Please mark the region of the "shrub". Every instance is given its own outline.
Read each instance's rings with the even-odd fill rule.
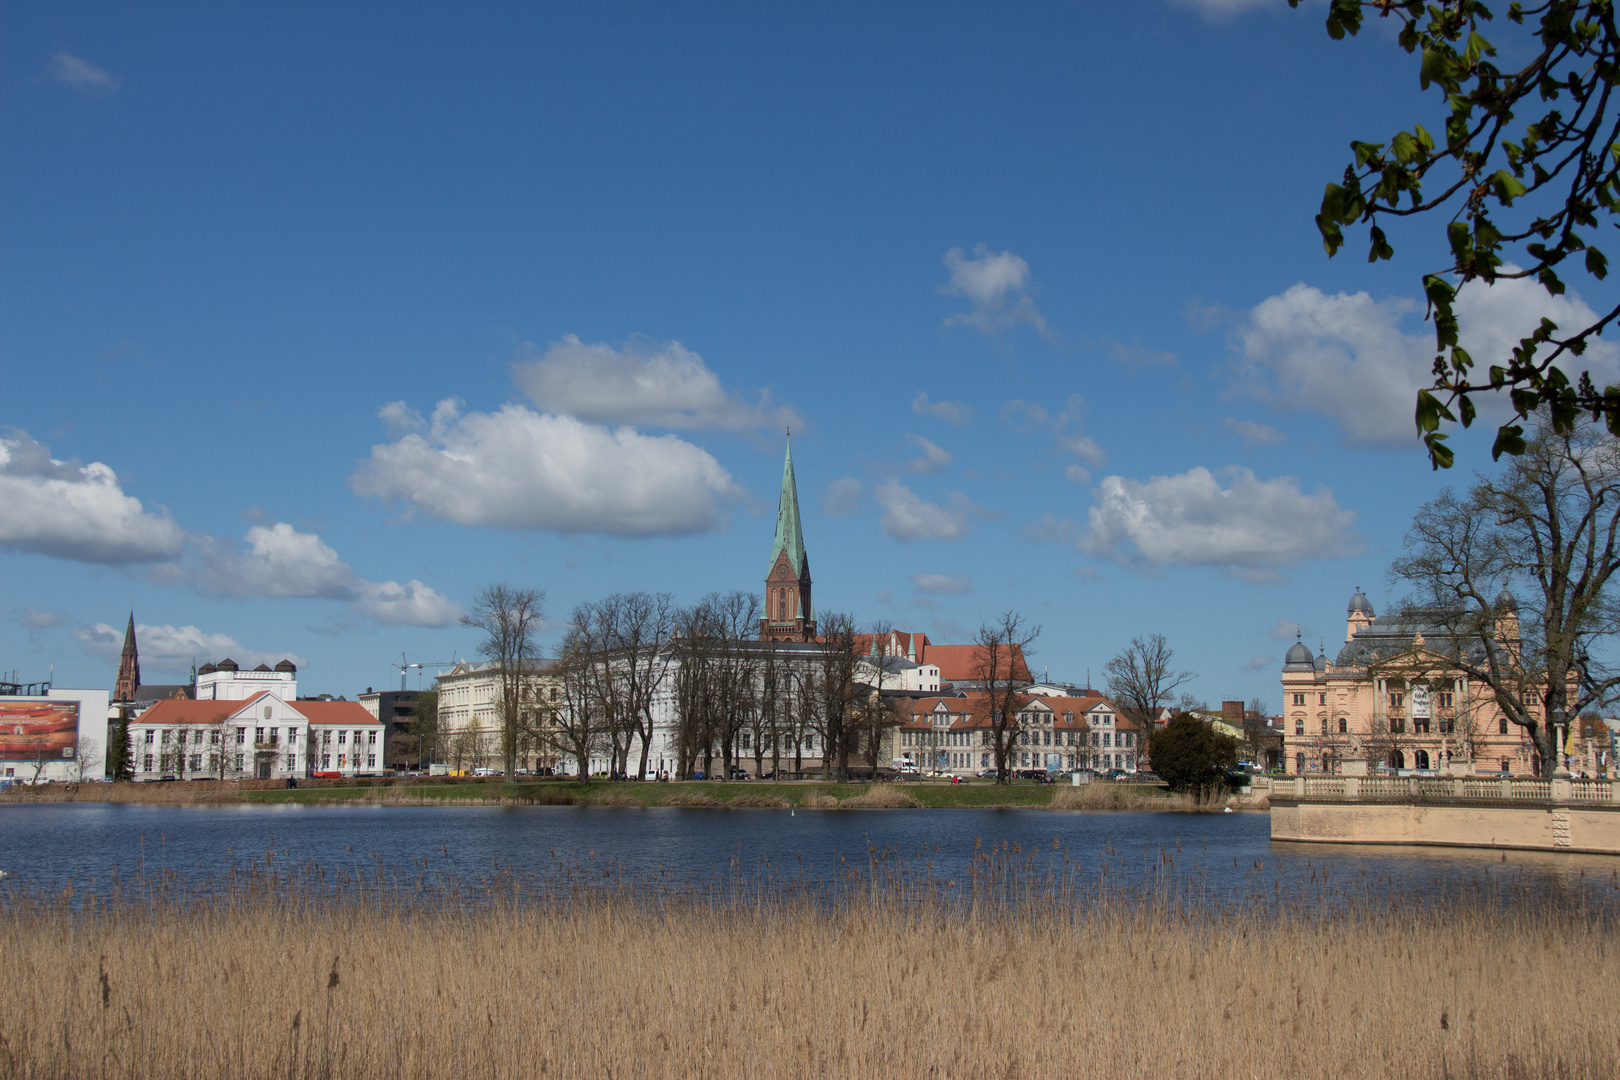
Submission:
[[[1173,791],[1197,790],[1224,782],[1229,771],[1237,767],[1236,740],[1217,732],[1208,724],[1191,715],[1183,713],[1171,719],[1165,727],[1153,733],[1149,741],[1149,752],[1153,769]]]

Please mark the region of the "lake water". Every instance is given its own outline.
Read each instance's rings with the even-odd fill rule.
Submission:
[[[618,882],[679,882],[709,888],[763,881],[831,882],[876,873],[950,886],[970,877],[976,855],[995,848],[1004,864],[1021,860],[1042,875],[1065,877],[1083,887],[1166,888],[1213,903],[1248,903],[1267,896],[1312,904],[1368,894],[1409,898],[1480,893],[1507,899],[1559,899],[1620,911],[1620,858],[1521,852],[1274,844],[1266,814],[1067,813],[1038,810],[926,810],[818,811],[560,807],[178,807],[85,803],[0,806],[0,863],[6,890],[101,892],[142,875],[203,883],[267,863],[282,869],[313,865],[356,881],[383,871],[404,879],[473,885],[506,875],[537,881],[609,877]]]

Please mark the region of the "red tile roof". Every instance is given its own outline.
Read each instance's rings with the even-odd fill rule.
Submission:
[[[939,666],[942,680],[954,682],[977,681],[980,677],[978,670],[981,654],[979,645],[931,645],[927,646],[925,662]],[[1033,681],[1021,650],[1015,650],[1013,669],[1014,678]],[[1004,659],[998,666],[997,678],[1005,678],[1007,670]]]
[[[269,691],[262,691],[246,699],[196,700],[167,699],[158,702],[139,716],[136,722],[144,724],[214,724],[237,715],[260,699],[269,695]],[[358,702],[338,701],[297,701],[286,703],[312,723],[330,725],[381,726],[381,721],[373,717]]]

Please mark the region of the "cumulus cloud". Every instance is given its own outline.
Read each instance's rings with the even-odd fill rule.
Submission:
[[[964,426],[969,423],[973,410],[963,403],[951,401],[931,401],[926,391],[919,391],[911,406],[914,414],[931,416],[946,423],[956,426]]]
[[[919,456],[908,461],[904,467],[906,471],[914,473],[931,474],[942,472],[948,469],[953,459],[952,453],[938,446],[926,438],[913,434],[907,434],[906,438],[921,451]]]
[[[39,610],[31,607],[25,607],[22,611],[19,621],[26,628],[32,631],[54,628],[63,625],[71,619],[67,613],[62,613]]]
[[[59,51],[52,56],[47,69],[48,76],[53,80],[90,95],[110,93],[119,86],[120,80],[116,76],[83,58],[74,56],[64,51]]]
[[[1276,641],[1292,641],[1298,639],[1305,633],[1306,629],[1302,624],[1279,617],[1275,622],[1269,633],[1270,637]]]
[[[1177,363],[1177,357],[1172,353],[1148,349],[1134,340],[1128,344],[1117,342],[1106,343],[1108,352],[1113,360],[1134,371],[1152,368],[1165,368],[1174,367]]]
[[[768,391],[761,390],[753,403],[726,389],[698,355],[674,341],[659,343],[636,338],[618,349],[606,344],[586,344],[573,334],[549,345],[540,356],[512,364],[514,381],[541,411],[607,424],[627,424],[673,428],[735,430],[803,426],[799,415],[790,407],[772,405]]]
[[[244,667],[253,667],[262,664],[274,665],[285,658],[302,668],[308,665],[306,657],[290,652],[247,649],[227,634],[206,632],[193,625],[136,624],[143,667],[168,671],[186,671],[194,659],[200,663],[231,658]],[[104,623],[73,629],[73,635],[87,654],[114,662],[121,653],[124,629]]]
[[[999,414],[1003,423],[1015,430],[1027,433],[1050,427],[1058,446],[1083,462],[1068,465],[1064,470],[1065,477],[1072,482],[1088,482],[1091,475],[1088,467],[1101,468],[1107,461],[1107,455],[1095,441],[1084,433],[1084,423],[1087,406],[1083,394],[1069,394],[1065,400],[1064,407],[1054,418],[1044,405],[1014,398],[1003,406]]]
[[[1275,656],[1253,656],[1242,665],[1240,670],[1246,673],[1261,670],[1275,666],[1277,661]]]
[[[1226,488],[1207,468],[1197,467],[1179,475],[1151,477],[1146,483],[1115,476],[1105,477],[1095,492],[1096,503],[1089,512],[1089,530],[1078,540],[1081,549],[1125,563],[1159,566],[1179,564],[1220,567],[1245,580],[1280,580],[1279,570],[1311,558],[1330,558],[1359,552],[1361,543],[1353,530],[1354,513],[1340,509],[1331,490],[1320,486],[1314,494],[1304,494],[1293,476],[1261,481],[1247,468],[1234,467],[1223,470],[1230,483]]]
[[[1222,22],[1251,11],[1280,8],[1285,0],[1171,0],[1174,6],[1194,9],[1204,16],[1209,22]]]
[[[47,448],[23,431],[13,430],[0,439],[0,547],[89,563],[118,564],[153,562],[173,557],[181,550],[185,534],[166,512],[157,514],[147,511],[139,500],[124,493],[113,469],[97,461],[87,465],[52,458]]]
[[[830,516],[843,516],[853,513],[858,509],[862,492],[862,483],[854,477],[844,477],[831,482],[821,500],[822,512]]]
[[[878,486],[874,494],[883,510],[882,529],[884,533],[902,541],[925,539],[956,540],[968,533],[970,515],[981,512],[961,492],[952,492],[950,505],[934,504],[922,498],[892,478]]]
[[[288,523],[251,526],[242,545],[215,537],[196,537],[194,563],[174,568],[170,580],[186,581],[203,593],[241,597],[318,598],[348,601],[357,611],[386,625],[442,626],[454,624],[464,614],[462,606],[416,579],[406,583],[369,581],[358,576],[317,534],[301,532]]]
[[[972,592],[972,581],[970,575],[962,574],[917,573],[910,578],[919,592],[931,595],[952,596],[964,595]]]
[[[1237,333],[1237,388],[1281,411],[1314,411],[1334,417],[1349,443],[1407,445],[1417,438],[1412,416],[1418,390],[1431,384],[1434,353],[1433,330],[1421,322],[1422,304],[1402,297],[1375,302],[1366,292],[1329,295],[1311,286],[1298,284],[1257,304]],[[1507,361],[1520,338],[1544,316],[1563,327],[1586,326],[1597,316],[1578,296],[1551,297],[1533,281],[1503,280],[1489,286],[1474,281],[1460,291],[1456,307],[1461,329],[1461,344],[1481,367]],[[1620,345],[1599,339],[1574,363],[1592,371],[1599,386],[1620,377]],[[1473,398],[1481,418],[1499,423],[1510,414],[1510,402],[1500,395],[1482,394]]]
[[[993,254],[985,244],[975,246],[973,257],[966,256],[960,247],[953,247],[944,254],[943,260],[950,273],[950,280],[938,289],[943,295],[964,297],[971,305],[973,310],[949,316],[945,321],[946,326],[962,325],[973,326],[986,333],[993,333],[1025,323],[1044,334],[1047,330],[1047,323],[1026,291],[1030,278],[1029,264],[1022,258],[1008,251]]]
[[[1247,451],[1258,445],[1282,445],[1286,440],[1285,434],[1277,429],[1255,421],[1239,420],[1229,417],[1224,419],[1225,427],[1241,438]]]
[[[571,417],[542,414],[512,403],[493,413],[462,413],[452,398],[439,404],[429,425],[415,418],[417,428],[390,443],[376,445],[349,481],[354,492],[464,525],[631,537],[686,535],[717,530],[726,523],[721,504],[744,494],[724,468],[707,452],[677,437],[642,435],[629,426],[610,429]]]

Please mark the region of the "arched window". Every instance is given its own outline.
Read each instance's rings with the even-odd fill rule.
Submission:
[[[1425,770],[1430,768],[1430,761],[1428,752],[1420,749],[1415,751],[1414,757],[1415,767],[1420,770]]]
[[[1338,731],[1341,735],[1347,733],[1347,719],[1343,716],[1338,717]]]
[[[1295,732],[1296,736],[1303,736],[1304,732],[1304,722],[1302,718],[1296,718],[1295,727]]]
[[[1390,751],[1389,764],[1392,769],[1401,769],[1405,768],[1404,754],[1399,749]]]

